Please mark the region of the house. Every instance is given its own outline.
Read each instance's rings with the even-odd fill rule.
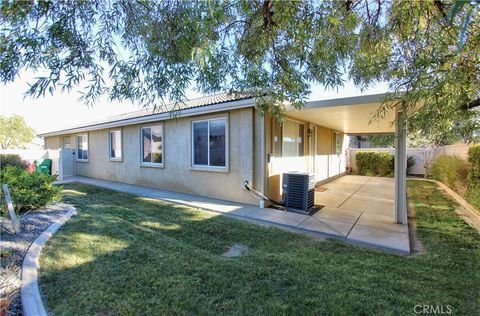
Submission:
[[[282,173],[289,171],[306,171],[314,173],[316,182],[325,182],[345,174],[346,150],[348,146],[348,134],[363,135],[371,133],[395,133],[393,122],[400,116],[392,111],[381,121],[369,123],[372,112],[376,110],[383,95],[374,95],[309,102],[300,111],[287,107],[283,125],[268,115],[261,116],[252,98],[230,94],[218,94],[188,101],[177,106],[176,116],[172,117],[171,112],[142,110],[113,117],[86,125],[43,134],[46,149],[62,149],[62,168],[64,173],[189,193],[250,204],[259,203],[244,187],[245,180],[254,188],[277,202],[282,198]],[[404,179],[398,177],[398,222],[406,222],[406,215],[401,210],[404,205]]]
[[[364,135],[356,135],[352,137],[350,137],[349,146],[349,148],[375,148],[375,146],[368,140],[368,136]]]

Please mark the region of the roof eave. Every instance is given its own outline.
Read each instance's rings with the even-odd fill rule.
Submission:
[[[162,121],[174,118],[171,113],[167,112],[168,113],[162,113],[134,118],[96,124],[87,125],[79,127],[67,129],[51,132],[38,134],[37,137],[49,137],[95,130],[111,128],[157,121]],[[250,107],[255,107],[255,100],[251,98],[236,101],[232,101],[193,108],[178,111],[178,117],[187,117],[191,116],[238,109]]]

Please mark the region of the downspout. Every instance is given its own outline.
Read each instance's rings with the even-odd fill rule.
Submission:
[[[262,158],[261,159],[262,162],[260,166],[261,179],[260,188],[263,194],[268,191],[267,190],[266,186],[267,180],[266,168],[268,161],[267,163],[266,146],[266,142],[265,121],[266,117],[264,116],[263,115],[260,121],[260,132],[259,130],[260,146],[261,150],[260,154]]]

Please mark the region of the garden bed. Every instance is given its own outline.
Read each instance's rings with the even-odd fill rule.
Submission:
[[[68,212],[71,206],[61,203],[57,203],[44,208],[29,212],[21,215],[19,220],[21,232],[18,234],[11,234],[11,224],[8,218],[1,218],[1,236],[0,247],[1,251],[0,276],[2,283],[0,290],[0,296],[2,300],[2,307],[6,308],[9,306],[8,315],[23,315],[19,291],[21,283],[21,269],[23,260],[28,249],[34,240],[46,229],[54,222]]]

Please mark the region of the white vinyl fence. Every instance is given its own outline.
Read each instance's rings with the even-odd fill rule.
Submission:
[[[0,154],[14,154],[19,155],[24,160],[28,161],[32,161],[40,159],[52,159],[52,174],[59,174],[59,150],[54,150],[32,149],[1,149]]]
[[[413,156],[415,160],[415,163],[409,171],[409,174],[416,175],[425,175],[435,158],[440,155],[445,155],[456,156],[462,159],[466,160],[468,156],[468,150],[470,146],[466,144],[455,144],[446,146],[427,148],[407,148],[407,156]],[[347,159],[354,172],[357,171],[356,158],[356,153],[368,151],[371,152],[389,152],[392,154],[396,153],[394,148],[349,148],[347,151]]]

